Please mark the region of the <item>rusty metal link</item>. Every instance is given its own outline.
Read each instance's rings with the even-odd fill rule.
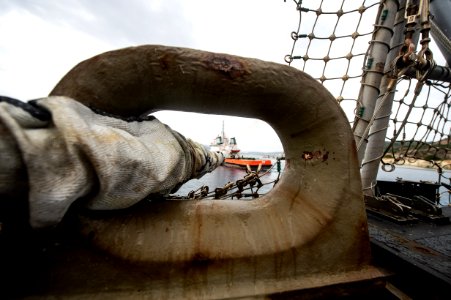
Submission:
[[[257,192],[264,184],[261,181],[257,172],[249,172],[243,179],[237,180],[234,184],[233,182],[229,182],[221,188],[216,188],[214,192],[215,192],[214,199],[219,199],[227,195],[229,191],[230,191],[236,187],[238,191],[229,196],[233,197],[231,198],[235,197],[239,199],[244,196],[252,196],[252,198],[258,198],[259,196]],[[251,194],[242,194],[248,184],[251,190]],[[252,188],[257,184],[257,191],[253,193]]]
[[[279,169],[277,178],[268,182],[262,182],[261,178],[271,172],[275,165],[264,172],[262,172],[260,167],[255,171],[247,170],[245,175],[240,179],[235,182],[228,182],[223,187],[215,188],[214,191],[210,191],[209,187],[204,185],[195,190],[190,191],[186,196],[176,195],[171,195],[164,198],[169,200],[184,200],[221,199],[231,199],[235,198],[240,199],[244,197],[248,197],[257,198],[264,194],[259,193],[260,188],[267,185],[272,184],[273,188],[278,182],[281,174]],[[243,193],[247,190],[251,191],[248,193]]]
[[[243,193],[238,191],[234,193],[231,196],[232,200],[235,196],[237,199],[241,199],[243,197],[251,197],[255,199],[255,198],[259,198],[260,196],[257,192],[249,193]]]
[[[174,195],[167,196],[166,199],[171,200],[195,200],[210,199],[212,198],[218,200],[218,199],[235,198],[240,199],[244,197],[249,197],[256,198],[260,197],[259,189],[264,186],[270,184],[274,186],[278,183],[281,174],[278,170],[278,177],[272,181],[263,183],[260,178],[268,174],[272,170],[272,166],[270,169],[262,173],[252,171],[248,171],[246,175],[241,179],[236,181],[235,183],[229,182],[222,187],[218,188],[210,192],[209,187],[207,186],[202,186],[195,190],[190,191],[186,196]],[[243,193],[247,190],[251,191],[248,193]]]
[[[208,196],[209,191],[209,187],[207,186],[201,186],[201,187],[194,191],[190,191],[187,196],[189,200],[190,199],[202,199]]]
[[[236,181],[236,185],[239,191],[242,192],[247,185],[254,187],[256,183],[257,184],[257,188],[259,188],[263,186],[263,185],[259,177],[257,172],[251,172],[242,179]]]
[[[405,38],[404,45],[402,46],[398,55],[392,62],[391,71],[389,75],[390,81],[388,84],[388,90],[393,89],[394,85],[398,79],[407,72],[409,68],[415,65],[416,56],[414,52],[415,52],[415,46],[412,41],[412,37],[407,37],[407,33]]]
[[[214,199],[218,199],[223,196],[227,194],[228,191],[232,189],[234,185],[233,182],[229,182],[225,184],[224,187],[220,188],[216,188],[214,191],[215,194]]]

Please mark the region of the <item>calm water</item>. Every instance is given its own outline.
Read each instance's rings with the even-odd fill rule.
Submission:
[[[235,182],[247,175],[246,174],[245,170],[225,167],[221,166],[214,171],[205,175],[201,178],[191,180],[186,183],[177,191],[176,195],[186,196],[191,191],[195,190],[204,185],[208,186],[210,191],[214,191],[215,188],[222,187],[229,182]],[[393,172],[385,172],[379,169],[378,178],[380,180],[394,181],[398,178],[401,178],[405,180],[417,181],[421,180],[423,181],[438,182],[438,174],[436,169],[427,169],[402,166],[397,166]],[[262,183],[272,183],[266,185],[259,190],[259,194],[267,193],[273,186],[273,181],[277,179],[278,173],[274,166],[273,170],[266,175],[260,178]],[[449,195],[445,188],[441,188],[441,204],[446,206],[449,202]],[[451,171],[446,171],[444,174],[446,178],[442,178],[442,182],[450,184]],[[252,199],[251,197],[241,198],[244,199]],[[284,161],[282,161],[282,170],[283,168]],[[255,188],[252,190],[255,192]]]

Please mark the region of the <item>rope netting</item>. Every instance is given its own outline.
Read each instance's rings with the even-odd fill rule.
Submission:
[[[335,97],[346,114],[355,134],[358,149],[365,146],[374,135],[384,132],[385,138],[381,151],[376,155],[363,151],[361,160],[362,166],[375,161],[384,165],[402,164],[406,162],[413,163],[419,159],[439,164],[443,167],[451,166],[450,114],[451,96],[450,82],[431,80],[427,76],[435,65],[429,45],[429,28],[426,21],[412,22],[405,13],[405,1],[387,1],[365,0],[360,1],[312,0],[298,1],[294,0],[299,16],[297,30],[292,32],[293,46],[285,61],[290,65],[304,71],[322,83]],[[421,49],[410,64],[401,65],[395,60],[403,50],[407,52],[411,50],[405,42],[415,38],[406,35],[422,32]],[[377,61],[377,47],[385,52],[387,60]],[[388,118],[383,127],[375,126],[375,122]],[[421,65],[422,59],[427,62],[421,71],[412,68]],[[382,107],[387,101],[391,102],[389,110],[385,112]],[[365,101],[374,103],[370,113],[365,117],[369,106]],[[369,88],[374,94],[374,99],[368,99],[372,95],[364,90]],[[384,40],[379,37],[384,34],[389,37]],[[387,22],[391,13],[392,17],[392,23]],[[360,133],[358,127],[362,123],[363,127]]]
[[[451,92],[450,83],[426,80],[420,94],[416,97],[413,87],[418,83],[416,79],[406,78],[401,79],[397,86],[397,91],[398,98],[394,98],[392,113],[390,120],[392,130],[388,132],[386,139],[389,146],[385,149],[383,163],[387,163],[394,162],[398,164],[404,164],[406,159],[411,163],[418,159],[429,161],[442,161],[442,165],[445,167],[451,163],[451,143],[450,132],[451,124],[450,120]]]
[[[292,49],[285,59],[288,64],[307,73],[324,85],[336,99],[345,113],[354,132],[362,169],[363,191],[373,190],[378,169],[381,164],[384,171],[394,170],[396,164],[414,163],[423,162],[422,166],[439,168],[441,179],[451,180],[441,173],[442,168],[451,168],[451,140],[450,136],[451,124],[450,120],[451,90],[449,80],[441,81],[429,78],[431,71],[436,65],[432,58],[432,53],[429,49],[429,30],[424,22],[420,24],[419,17],[407,21],[406,0],[293,0],[298,14],[298,23],[295,31],[291,32],[293,43]],[[184,199],[215,198],[213,199],[258,197],[260,185],[250,184],[245,190],[230,182],[210,192],[205,186],[189,193]],[[372,164],[377,165],[375,175],[364,170]],[[416,55],[415,48],[410,46],[413,40],[421,45],[421,49]],[[375,140],[381,147],[376,151],[371,151],[374,146]],[[278,180],[264,183],[263,185],[276,184]],[[382,133],[382,140],[372,139]],[[401,54],[409,58],[400,60]],[[420,30],[422,35],[418,42]],[[451,78],[450,73],[444,77]]]
[[[362,74],[362,68],[373,30],[372,25],[378,12],[379,1],[373,1],[358,2],[354,1],[310,1],[304,5],[302,1],[294,1],[299,15],[299,21],[297,30],[292,32],[293,46],[290,53],[285,57],[285,61],[290,65],[306,72],[319,81],[335,96],[347,115],[349,120],[353,120]]]

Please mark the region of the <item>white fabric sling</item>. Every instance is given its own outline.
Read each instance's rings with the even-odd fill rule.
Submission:
[[[0,131],[2,135],[0,142],[0,193],[5,193],[13,189],[20,168],[25,168],[28,175],[30,220],[31,225],[36,228],[57,224],[62,218],[72,203],[81,197],[90,196],[86,207],[96,210],[106,210],[126,208],[135,204],[152,194],[166,195],[177,190],[181,184],[192,178],[198,178],[211,171],[223,162],[223,155],[209,151],[203,146],[184,137],[152,117],[145,119],[126,120],[100,114],[70,98],[56,96],[37,100],[30,104],[20,104],[0,101]],[[25,109],[27,106],[50,113],[47,120]]]

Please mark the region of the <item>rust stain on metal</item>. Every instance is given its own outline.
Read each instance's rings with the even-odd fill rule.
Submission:
[[[210,69],[217,71],[226,75],[233,79],[241,77],[244,75],[249,74],[249,72],[243,60],[233,57],[224,55],[209,55],[205,60],[206,66]]]
[[[328,160],[329,156],[329,151],[323,151],[320,150],[316,151],[304,151],[302,155],[301,156],[302,159],[306,161],[318,161],[325,162]]]
[[[324,163],[327,165],[330,160],[335,160],[334,156],[335,152],[331,152],[326,150],[327,149],[321,149],[323,150],[309,151],[305,151],[301,154],[301,158],[304,162],[305,167],[306,166],[308,165],[313,166]]]

